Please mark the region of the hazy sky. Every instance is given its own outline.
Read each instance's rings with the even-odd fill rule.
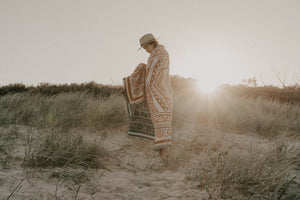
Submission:
[[[109,0],[105,1],[95,0],[0,0],[0,85],[5,85],[11,83],[37,84],[42,82],[59,83],[79,83],[93,81],[106,84],[121,84],[122,77],[128,76],[140,62],[146,63],[149,55],[144,49],[138,50],[140,37],[146,33],[150,33],[159,38],[159,42],[164,45],[170,56],[170,74],[178,74],[182,76],[197,78],[202,85],[217,85],[221,83],[241,83],[242,79],[256,76],[258,81],[263,80],[265,84],[278,85],[278,81],[275,77],[275,72],[285,74],[288,84],[299,78],[300,70],[300,0],[294,0],[202,0]]]

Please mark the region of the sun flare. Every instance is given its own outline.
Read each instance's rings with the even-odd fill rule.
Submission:
[[[199,80],[197,80],[197,87],[200,92],[206,94],[210,94],[214,93],[217,89],[219,85],[217,84],[210,83],[206,82],[203,82]]]

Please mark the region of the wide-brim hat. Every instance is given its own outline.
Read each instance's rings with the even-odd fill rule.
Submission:
[[[158,37],[156,38],[152,35],[154,34],[148,33],[144,35],[140,38],[140,43],[141,47],[136,50],[139,50],[149,43],[155,40],[157,40],[160,38]]]

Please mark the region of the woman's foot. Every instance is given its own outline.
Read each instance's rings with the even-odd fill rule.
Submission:
[[[165,158],[166,158],[167,151],[166,148],[161,148],[159,151],[159,153],[160,157]]]

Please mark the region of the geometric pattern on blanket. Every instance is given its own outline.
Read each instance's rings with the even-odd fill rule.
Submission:
[[[129,120],[129,124],[128,133],[129,135],[138,136],[151,139],[153,140],[155,139],[155,135],[154,128],[151,117],[147,102],[145,97],[141,102],[131,103],[129,103],[129,99],[127,95],[127,93],[123,93],[124,97],[125,97],[126,101],[127,112]],[[124,85],[126,86],[125,82]],[[124,78],[123,81],[125,81]]]

